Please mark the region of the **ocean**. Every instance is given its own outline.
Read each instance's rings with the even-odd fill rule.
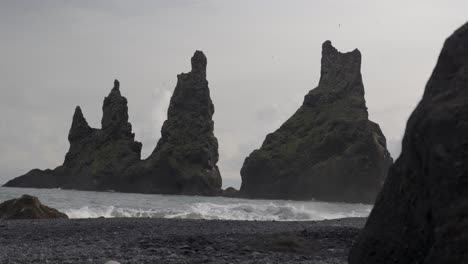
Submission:
[[[238,220],[279,221],[303,221],[332,219],[348,217],[366,217],[372,209],[372,205],[321,202],[317,201],[260,200],[217,197],[143,194],[108,192],[98,192],[52,189],[8,188],[0,187],[0,202],[10,199],[19,197],[23,194],[30,194],[38,197],[43,204],[57,209],[67,214],[70,218],[125,217],[168,218]]]

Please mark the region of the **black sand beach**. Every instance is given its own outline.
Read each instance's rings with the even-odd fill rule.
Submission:
[[[347,263],[346,259],[351,246],[365,222],[366,218],[351,218],[320,221],[294,222],[227,221],[135,218],[116,218],[110,219],[42,220],[22,220],[0,221],[0,263],[105,263],[112,260],[122,263]]]

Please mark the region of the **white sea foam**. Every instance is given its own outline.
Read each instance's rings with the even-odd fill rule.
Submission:
[[[368,215],[371,209],[371,205],[335,203],[329,203],[313,201],[256,200],[238,199],[219,197],[179,196],[173,195],[150,195],[125,193],[91,192],[51,189],[30,189],[0,188],[0,201],[18,197],[21,193],[27,193],[38,197],[43,203],[66,213],[70,218],[127,217],[168,218],[199,219],[244,220],[285,221],[298,221],[331,219],[347,217],[363,217]]]
[[[249,204],[245,203],[229,204],[201,203],[194,203],[185,210],[176,210],[164,209],[160,210],[152,209],[141,209],[121,208],[112,206],[91,208],[87,206],[77,209],[69,209],[64,212],[71,218],[89,218],[104,217],[108,218],[115,217],[138,217],[161,218],[197,219],[222,220],[248,220],[277,221],[298,221],[331,219],[347,217],[359,217],[368,215],[370,209],[366,209],[357,211],[352,210],[348,212],[332,212],[325,210],[317,210],[309,209],[302,205],[298,206],[291,204],[278,205],[274,203],[260,204]]]

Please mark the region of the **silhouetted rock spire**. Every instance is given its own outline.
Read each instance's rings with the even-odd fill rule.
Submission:
[[[357,49],[353,50],[352,52],[344,53],[339,52],[335,47],[333,47],[330,41],[325,41],[322,46],[321,75],[318,87],[310,91],[305,97],[304,104],[312,107],[317,104],[326,104],[335,102],[346,97],[348,98],[352,97],[352,106],[363,109],[362,113],[367,116],[367,109],[365,105],[364,90],[361,73],[361,52]]]
[[[153,152],[147,160],[140,160],[142,144],[135,141],[128,115],[127,99],[120,94],[120,84],[118,80],[114,80],[114,86],[109,94],[104,100],[103,106],[102,129],[94,129],[89,127],[79,107],[76,108],[69,135],[70,147],[63,164],[53,170],[33,170],[8,182],[5,186],[16,187],[54,188],[89,190],[112,190],[124,192],[201,195],[221,195],[221,177],[217,166],[218,156],[218,143],[213,131],[214,124],[212,118],[214,111],[206,78],[207,59],[201,51],[196,51],[192,59],[192,72],[179,74],[177,84],[169,106],[168,116],[161,130],[161,138]]]
[[[114,80],[114,86],[110,93],[104,100],[102,110],[103,108],[103,115],[101,123],[103,129],[106,133],[115,134],[128,137],[133,139],[132,129],[131,125],[128,121],[129,117],[128,114],[128,110],[127,101],[125,97],[121,96],[120,89],[120,84],[118,80]]]
[[[191,64],[192,68],[191,72],[195,74],[199,74],[204,77],[206,76],[207,59],[203,52],[198,50],[197,50],[191,59]]]
[[[78,105],[75,109],[75,112],[73,117],[71,129],[70,128],[68,139],[71,142],[79,140],[89,136],[92,131],[82,113],[81,109]]]
[[[191,60],[193,70],[189,73],[178,74],[178,81],[171,99],[166,120],[161,130],[161,137],[153,153],[147,160],[151,163],[167,169],[161,174],[164,182],[170,188],[178,189],[183,193],[193,193],[214,194],[221,191],[221,177],[217,166],[218,158],[218,142],[213,132],[214,124],[212,117],[214,113],[214,107],[210,97],[206,72],[207,59],[201,51],[196,51]]]

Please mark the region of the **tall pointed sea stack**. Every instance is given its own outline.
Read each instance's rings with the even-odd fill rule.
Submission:
[[[112,190],[125,192],[202,195],[216,195],[221,193],[221,177],[217,166],[218,156],[218,143],[213,132],[214,124],[212,118],[214,111],[206,78],[207,59],[201,51],[196,51],[192,59],[192,72],[178,75],[178,82],[171,100],[167,118],[161,131],[162,136],[153,152],[147,160],[140,160],[141,143],[135,141],[128,115],[127,99],[120,94],[120,83],[116,80],[110,94],[105,98],[103,106],[102,129],[94,129],[89,126],[79,107],[76,108],[69,136],[70,148],[65,158],[64,164],[53,170],[33,170],[26,174],[8,182],[5,186],[16,187],[57,188],[89,190]]]
[[[428,82],[422,99],[408,120],[402,148],[402,154],[391,168],[387,179],[359,239],[351,251],[348,263],[355,264],[380,263],[398,263],[402,264],[419,263],[468,263],[468,252],[466,248],[468,241],[468,162],[468,22],[453,34],[445,43],[437,64]]]
[[[119,189],[122,172],[131,165],[140,161],[141,143],[134,141],[131,125],[128,121],[127,99],[121,95],[119,89],[119,82],[115,80],[113,89],[109,95],[104,101],[103,108],[102,129],[94,129],[89,126],[81,111],[80,107],[76,107],[69,135],[70,148],[62,165],[53,170],[33,170],[26,174],[8,182],[5,186],[18,187],[57,188],[88,190],[111,190]]]
[[[260,149],[254,151],[245,161],[241,171],[242,179],[241,194],[247,197],[277,199],[316,199],[330,201],[373,203],[392,160],[386,148],[386,140],[377,124],[368,120],[368,114],[364,97],[364,88],[360,71],[361,55],[357,49],[348,53],[340,53],[332,45],[330,41],[323,43],[321,76],[319,86],[306,95],[303,104],[296,113],[275,132],[267,136]]]
[[[156,188],[155,192],[214,195],[220,193],[221,183],[221,177],[217,166],[218,158],[218,142],[213,132],[214,124],[212,117],[214,113],[214,107],[210,97],[210,93],[206,76],[207,59],[201,51],[196,51],[191,60],[192,68],[191,72],[178,75],[178,81],[171,100],[166,120],[163,125],[161,132],[161,138],[153,152],[146,162],[146,166],[157,172],[152,185]]]

